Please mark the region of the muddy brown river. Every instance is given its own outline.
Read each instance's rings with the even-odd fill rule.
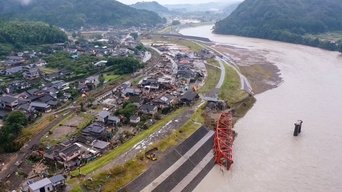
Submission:
[[[215,35],[210,32],[211,26],[204,26],[200,27],[182,29],[181,34],[206,37],[215,42],[249,49],[258,51],[265,50],[266,58],[279,67],[283,81],[278,88],[273,89],[256,96],[257,102],[247,115],[236,124],[235,128],[238,133],[234,146],[234,163],[231,170],[227,172],[222,172],[219,167],[214,167],[211,171],[198,186],[195,191],[202,192],[306,192],[342,192],[342,57],[339,53],[298,45],[265,40],[232,36]],[[299,119],[304,121],[301,136],[293,137],[294,122]]]

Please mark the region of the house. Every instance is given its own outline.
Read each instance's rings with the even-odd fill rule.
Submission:
[[[51,82],[51,87],[52,87],[58,90],[65,90],[70,89],[69,85],[71,84],[69,83],[68,83],[62,80],[57,80],[59,81],[55,81]]]
[[[105,127],[97,123],[94,123],[92,124],[87,127],[82,131],[82,135],[86,136],[90,136],[98,139],[101,138],[106,138],[107,134],[106,129]]]
[[[148,78],[141,81],[141,86],[144,87],[149,86],[156,87],[160,88],[159,87],[158,79],[150,78]]]
[[[140,112],[144,113],[145,114],[155,115],[158,111],[158,106],[151,104],[145,104],[140,107]]]
[[[51,110],[51,106],[49,104],[41,102],[38,102],[34,101],[36,102],[32,102],[31,101],[30,106],[36,110],[36,111],[43,112],[49,112]]]
[[[4,64],[7,66],[13,66],[20,65],[25,62],[25,59],[23,57],[19,56],[8,56],[5,61]]]
[[[116,125],[120,124],[121,121],[119,117],[110,115],[108,118],[107,124]]]
[[[185,93],[181,96],[180,101],[184,104],[192,104],[195,100],[199,98],[199,96],[196,92],[190,91],[189,91]]]
[[[136,124],[140,123],[141,119],[139,116],[131,116],[130,119],[130,123],[132,124]]]
[[[98,113],[97,117],[97,121],[104,123],[107,123],[108,119],[109,115],[110,117],[110,112],[108,111],[100,111],[102,112]]]
[[[23,71],[23,67],[22,66],[19,66],[15,67],[9,68],[5,70],[4,75],[11,75],[22,72]]]
[[[39,92],[39,89],[34,88],[26,91],[30,96],[35,95]]]
[[[103,141],[99,140],[94,140],[91,144],[91,146],[102,153],[103,153],[109,149],[110,143],[108,142]]]
[[[56,175],[54,176],[49,178],[49,179],[51,182],[54,188],[54,189],[58,191],[57,188],[61,187],[65,185],[65,182],[66,178],[62,175]]]
[[[93,88],[96,88],[100,83],[99,79],[99,75],[95,75],[97,76],[91,76],[87,78],[86,77],[85,84]]]
[[[169,107],[175,104],[176,102],[176,98],[173,96],[169,94],[165,94],[167,95],[162,96],[153,102],[153,103],[158,105],[161,107],[159,108],[164,108]]]
[[[6,90],[7,93],[10,94],[8,93],[13,93],[18,91],[30,88],[32,86],[29,82],[25,81],[22,81],[17,80],[10,82],[7,87]]]
[[[6,95],[5,96],[1,96],[0,99],[0,108],[11,111],[16,107],[19,103],[18,99],[12,96]]]
[[[31,80],[36,79],[40,77],[39,69],[35,67],[36,68],[31,68],[29,69],[24,71],[23,73],[23,77],[26,79]]]
[[[140,89],[136,89],[128,87],[122,91],[122,96],[137,96],[141,94],[141,90]]]
[[[29,192],[51,192],[55,189],[54,188],[51,181],[47,178],[45,178],[29,185],[28,188],[29,188]]]
[[[59,155],[65,163],[64,165],[67,167],[70,167],[74,165],[73,163],[68,163],[75,159],[79,157],[80,156],[82,152],[80,147],[78,145],[74,144],[73,144],[69,146],[64,148],[64,149],[59,152]]]

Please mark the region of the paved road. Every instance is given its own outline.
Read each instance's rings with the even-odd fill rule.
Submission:
[[[220,65],[221,73],[220,78],[216,86],[216,89],[221,89],[222,86],[224,82],[226,74],[226,71],[224,65],[222,61],[219,57],[216,57],[216,59],[219,63]]]
[[[16,162],[20,162],[24,161],[27,156],[28,155],[32,152],[31,148],[36,145],[40,144],[40,139],[51,129],[63,120],[66,116],[70,115],[73,111],[69,109],[64,112],[64,113],[59,115],[59,117],[55,119],[46,127],[38,134],[36,135],[29,141],[18,151],[13,159],[1,170],[0,175],[0,181],[1,183],[4,179],[5,181],[8,175],[9,176],[13,174],[17,169]]]
[[[196,144],[179,159],[172,165],[160,175],[145,187],[142,191],[143,192],[149,192],[154,190],[169,177],[187,161],[189,160],[191,156],[195,154],[195,152],[207,142],[213,136],[214,132],[208,132],[204,137],[199,140]],[[184,188],[183,186],[182,190]]]
[[[241,85],[241,89],[246,91],[248,93],[253,94],[253,90],[251,85],[250,84],[248,80],[240,71],[238,66],[228,57],[224,54],[213,48],[208,46],[208,48],[214,51],[219,55],[222,57],[221,61],[225,63],[227,65],[233,68],[238,74],[240,78]]]

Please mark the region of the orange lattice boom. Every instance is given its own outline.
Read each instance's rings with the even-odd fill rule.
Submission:
[[[217,123],[217,126],[215,131],[214,142],[215,163],[219,165],[224,166],[229,170],[231,166],[233,163],[232,150],[234,139],[233,123],[232,116],[231,112],[225,112],[223,113],[222,113]]]

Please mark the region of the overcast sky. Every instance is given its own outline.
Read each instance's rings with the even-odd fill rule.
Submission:
[[[126,4],[132,4],[141,1],[156,1],[160,3],[161,4],[183,4],[185,3],[190,4],[188,3],[195,4],[211,2],[222,2],[237,1],[235,0],[117,0],[119,1]]]

